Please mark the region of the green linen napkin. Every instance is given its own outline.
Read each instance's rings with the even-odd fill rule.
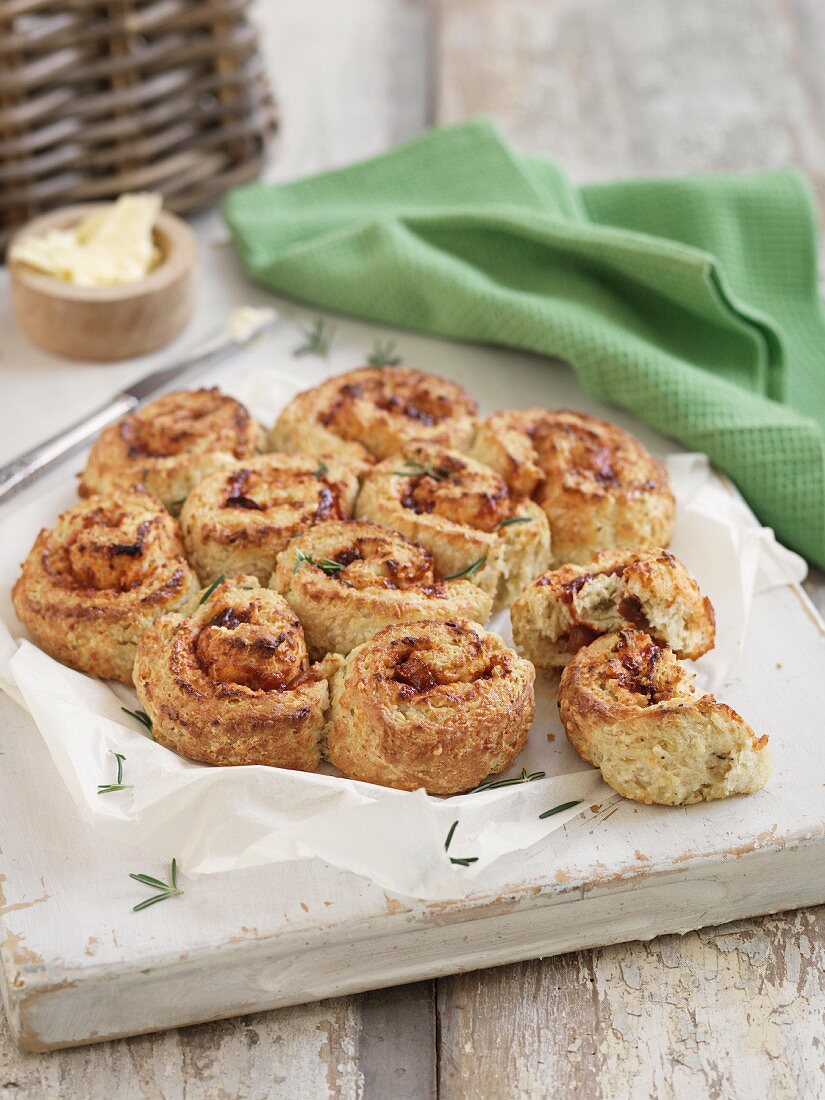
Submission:
[[[233,191],[224,209],[244,267],[253,278],[276,291],[326,309],[457,339],[495,343],[562,358],[571,364],[584,387],[598,397],[632,411],[660,430],[707,454],[736,481],[758,515],[783,540],[825,568],[825,320],[817,291],[815,215],[804,179],[792,171],[633,181],[574,187],[552,161],[512,151],[489,122],[478,121],[432,132],[374,160],[287,185],[254,184]]]

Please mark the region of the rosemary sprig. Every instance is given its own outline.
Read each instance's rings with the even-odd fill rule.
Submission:
[[[520,776],[512,778],[486,782],[484,782],[465,793],[474,793],[482,791],[497,789],[529,782],[546,777],[546,773],[543,771],[528,774],[525,768],[523,768]]]
[[[396,346],[394,340],[389,339],[383,342],[380,339],[375,341],[371,352],[367,359],[368,364],[379,367],[391,367],[401,365],[402,359],[399,355],[395,354]]]
[[[497,524],[495,530],[500,530],[509,526],[522,523],[529,522],[534,518],[530,516],[516,516],[504,520]]]
[[[328,472],[328,467],[327,463],[321,460],[318,466],[314,472],[314,476],[317,478],[323,478]]]
[[[406,469],[394,470],[393,473],[398,476],[409,477],[421,477],[428,476],[437,481],[443,481],[449,478],[452,472],[449,468],[442,466],[436,466],[414,462],[408,462]]]
[[[159,902],[176,895],[182,895],[184,891],[178,886],[177,875],[177,860],[173,858],[171,865],[171,882],[167,883],[146,874],[129,873],[129,877],[136,881],[160,891],[132,907],[134,911],[139,911]]]
[[[215,579],[205,591],[198,602],[198,606],[202,606],[211,596],[217,588],[226,578],[225,574],[221,574]]]
[[[544,812],[539,815],[539,819],[544,819],[580,804],[584,800],[574,800],[559,805]]]
[[[117,765],[117,778],[115,784],[98,784],[98,794],[102,794],[111,793],[127,789],[132,789],[132,785],[125,785],[122,783],[123,775],[123,762],[126,758],[123,754],[110,750],[116,759]]]
[[[140,723],[152,734],[152,721],[148,714],[141,710],[137,711],[133,711],[124,707],[120,707],[122,711],[135,719]]]
[[[294,349],[293,356],[297,358],[314,355],[324,358],[328,358],[335,329],[325,318],[317,317],[311,326],[304,328],[305,342]]]
[[[307,563],[316,566],[329,575],[336,573],[344,568],[343,564],[333,560],[327,557],[316,559],[311,555],[305,553],[299,549],[296,553],[296,558],[293,573],[297,573],[302,564]]]
[[[473,863],[478,861],[478,857],[454,857],[450,856],[450,863],[466,867]],[[453,836],[458,825],[458,819],[452,823],[445,840],[445,852],[448,852]]]
[[[482,557],[477,559],[464,569],[453,574],[446,576],[442,579],[447,580],[458,579],[463,577],[470,578],[483,568],[487,561],[487,554]]]

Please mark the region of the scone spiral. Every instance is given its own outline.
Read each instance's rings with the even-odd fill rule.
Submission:
[[[189,495],[181,513],[181,525],[188,555],[205,585],[220,576],[241,572],[255,575],[264,586],[274,569],[278,554],[293,537],[315,524],[328,520],[346,518],[351,514],[358,490],[358,479],[352,471],[337,464],[292,454],[267,454],[225,466],[201,481]]]
[[[240,575],[220,583],[191,613],[167,615],[153,624],[140,642],[134,669],[134,683],[140,702],[151,719],[154,739],[191,759],[218,765],[260,764],[307,771],[317,768],[329,696],[327,676],[310,664],[301,624],[287,603],[276,592],[258,587],[255,577]]]
[[[697,659],[713,647],[715,636],[714,609],[682,562],[666,549],[603,552],[586,566],[568,564],[540,577],[522,593],[511,608],[512,629],[517,649],[538,667],[550,670],[563,668],[581,647],[588,644],[601,634],[635,627],[645,631],[660,645],[669,646],[679,658]]]
[[[101,677],[130,682],[137,644],[148,625],[164,613],[191,605],[199,588],[197,577],[185,558],[178,525],[158,500],[142,490],[90,497],[59,516],[54,528],[41,530],[23,566],[12,593],[16,613],[45,651],[68,666]]]
[[[500,473],[514,492],[530,495],[545,510],[551,525],[554,563],[586,563],[602,550],[666,546],[671,536],[675,505],[666,468],[633,436],[617,426],[575,411],[536,409],[495,412],[480,425],[471,453]]]
[[[177,510],[193,487],[205,476],[228,462],[249,457],[255,453],[261,440],[261,430],[241,403],[213,388],[165,394],[105,429],[92,447],[79,487],[80,496],[126,489],[139,485],[163,501],[168,507]]]
[[[585,759],[599,768],[605,781],[624,797],[647,804],[680,805],[755,792],[767,783],[772,767],[766,735],[758,738],[739,714],[710,695],[696,693],[692,675],[667,647],[660,646],[641,630],[627,630],[602,636],[575,655],[562,674],[559,689],[560,717],[573,748]]]
[[[343,521],[322,523],[294,539],[280,555],[270,583],[289,603],[303,624],[311,657],[321,657],[328,653],[345,654],[391,623],[464,618],[483,624],[491,613],[492,597],[467,580],[444,581],[436,576],[432,554],[397,533],[368,522]]]
[[[493,634],[466,620],[391,625],[351,652],[332,680],[332,702],[326,748],[327,758],[348,777],[405,790],[424,788],[431,794],[448,795],[473,788],[488,775],[508,768],[525,744],[534,716],[534,669]]]
[[[506,605],[550,563],[550,533],[548,521],[540,507],[525,497],[513,495],[499,474],[466,454],[416,440],[371,470],[365,477],[356,507],[356,516],[395,529],[432,552],[437,570],[445,578],[464,575],[494,597],[494,611]]]
[[[476,429],[477,403],[462,387],[445,379],[403,366],[392,368],[366,366],[336,376],[296,396],[280,414],[272,431],[270,444],[272,449],[352,460],[361,464],[388,457],[410,439],[419,438],[458,448],[468,446]]]

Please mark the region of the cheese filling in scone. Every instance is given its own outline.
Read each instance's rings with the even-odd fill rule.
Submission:
[[[94,496],[62,513],[53,529],[41,530],[11,594],[18,617],[27,626],[42,649],[66,665],[96,676],[130,683],[137,643],[148,626],[162,614],[190,606],[199,590],[198,579],[186,559],[178,525],[158,500],[142,490]]]
[[[302,627],[289,605],[275,592],[259,587],[254,576],[239,575],[203,592],[199,605],[189,613],[164,615],[143,636],[135,660],[134,683],[140,703],[150,717],[155,740],[191,759],[222,766],[256,764],[308,771],[316,769],[320,761],[321,743],[329,700],[327,665],[310,665]]]
[[[605,781],[622,796],[647,804],[680,805],[752,793],[764,786],[773,770],[766,735],[759,737],[735,711],[712,696],[696,692],[692,675],[671,651],[637,629],[604,635],[575,655],[562,674],[559,689],[559,713],[570,742],[579,755],[599,768]]]
[[[510,610],[516,648],[541,669],[562,669],[582,646],[587,645],[600,635],[625,628],[641,628],[659,643],[670,647],[679,658],[697,659],[713,647],[715,636],[714,610],[680,560],[666,550],[604,552],[585,566],[565,565],[540,577],[521,594]]]
[[[366,366],[334,377],[296,396],[280,414],[272,431],[270,444],[273,449],[355,461],[363,466],[392,455],[408,440],[418,438],[461,449],[469,445],[476,429],[477,403],[461,386],[442,378],[403,366],[393,368]]]
[[[473,455],[499,472],[513,491],[531,496],[545,511],[550,522],[554,564],[585,563],[602,551],[621,548],[638,549],[668,545],[671,535],[675,505],[665,466],[646,451],[636,438],[615,425],[581,413],[537,408],[493,413],[481,425],[471,449]]]
[[[191,490],[201,479],[225,464],[255,455],[263,438],[260,429],[243,405],[214,388],[165,394],[105,429],[92,447],[79,487],[81,496],[141,486],[163,501],[176,514]]]
[[[318,523],[345,518],[351,514],[358,490],[358,480],[352,470],[333,461],[326,462],[299,455],[281,453],[265,455],[228,465],[201,481],[188,497],[181,514],[181,524],[188,555],[205,585],[219,576],[242,572],[254,574],[262,585],[266,585],[275,567],[277,556],[294,536]]]
[[[387,625],[399,622],[464,618],[483,624],[492,612],[492,597],[471,582],[463,579],[445,581],[436,575],[432,554],[397,533],[367,522],[346,521],[321,523],[295,538],[281,554],[269,585],[285,597],[302,622],[312,658],[331,653],[346,654]]]
[[[326,757],[349,778],[407,790],[422,788],[433,794],[446,795],[472,789],[489,774],[507,769],[526,743],[535,712],[533,666],[510,650],[500,638],[463,619],[442,622],[403,623],[389,626],[352,651],[332,679],[332,696],[326,746]]]
[[[494,597],[494,611],[505,606],[550,563],[550,534],[548,521],[541,508],[526,498],[512,494],[499,474],[465,454],[416,440],[371,470],[364,479],[356,507],[356,516],[396,530],[430,550],[440,575],[448,579],[465,577]]]

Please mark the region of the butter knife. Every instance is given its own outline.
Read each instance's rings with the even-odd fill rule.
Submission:
[[[272,328],[277,318],[275,309],[237,310],[226,329],[199,346],[195,351],[167,367],[163,367],[135,382],[79,421],[0,467],[0,504],[30,484],[58,463],[90,442],[104,428],[135,409],[147,399],[195,369],[203,369],[227,358]]]

